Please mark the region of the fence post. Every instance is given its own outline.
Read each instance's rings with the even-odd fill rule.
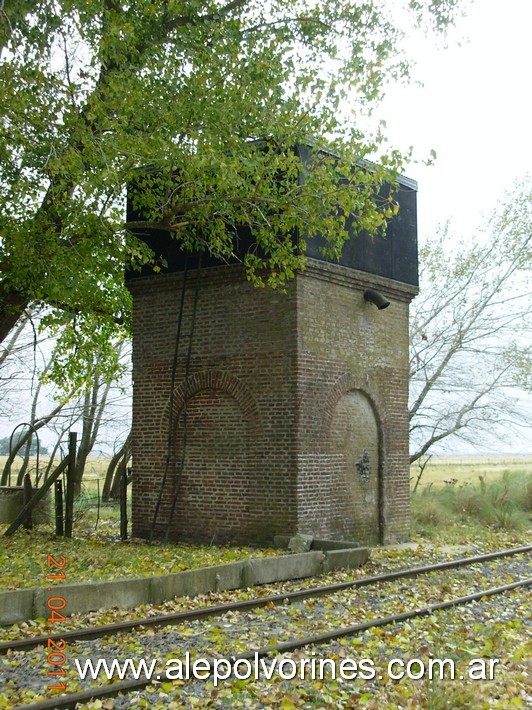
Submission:
[[[100,497],[100,478],[96,479],[97,485],[97,518],[95,526],[95,530],[97,529],[99,521],[100,515],[101,502]]]
[[[64,524],[63,501],[63,490],[62,481],[59,479],[55,481],[55,514],[56,536],[64,536]]]
[[[73,516],[74,494],[75,490],[76,464],[77,432],[70,432],[69,437],[69,451],[68,455],[69,461],[67,471],[66,502],[65,529],[64,533],[65,537],[72,538]]]

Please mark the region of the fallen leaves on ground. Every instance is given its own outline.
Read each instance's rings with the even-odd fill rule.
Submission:
[[[88,710],[148,707],[152,710],[191,708],[273,708],[279,710],[323,708],[413,709],[452,710],[459,708],[499,709],[529,707],[531,699],[527,664],[531,656],[530,629],[532,610],[530,595],[523,589],[400,624],[370,630],[360,635],[283,656],[288,659],[318,658],[372,660],[378,672],[374,680],[358,678],[346,681],[331,677],[286,680],[277,675],[269,680],[230,678],[216,686],[211,681],[158,683],[135,695],[83,704]],[[381,584],[318,601],[311,598],[299,603],[249,611],[244,614],[229,613],[221,618],[185,624],[162,633],[139,629],[134,635],[110,637],[100,646],[107,656],[120,658],[179,657],[188,649],[197,657],[228,655],[328,628],[417,607],[436,600],[468,593],[473,582],[484,588],[510,582],[513,562],[487,563],[473,572],[463,569],[434,573],[419,580],[398,580],[391,585]],[[171,601],[157,607],[144,607],[131,611],[106,610],[69,619],[66,625],[81,627],[275,593],[318,584],[317,579],[252,588]],[[439,545],[421,543],[417,548],[376,549],[363,569],[338,572],[319,579],[324,584],[464,556],[464,548],[442,548],[447,539],[443,530]],[[396,680],[387,673],[387,663],[393,658],[408,660],[452,659],[456,665],[456,677],[408,679]],[[469,555],[526,544],[530,533],[510,534],[499,531],[476,537],[461,536]],[[494,680],[473,680],[466,676],[470,660],[500,658]],[[14,687],[7,682],[0,697],[0,710],[38,699],[34,692]],[[4,631],[9,638],[46,632],[39,621]],[[72,645],[68,673],[69,693],[81,687],[72,667],[72,653],[81,653]],[[18,664],[15,655],[6,662]]]
[[[53,579],[54,586],[61,584],[75,584],[128,577],[135,578],[178,572],[184,570],[232,562],[247,558],[279,554],[280,550],[272,549],[259,549],[243,546],[198,545],[182,543],[147,542],[139,540],[123,542],[104,534],[98,535],[91,531],[89,535],[81,532],[71,539],[61,538],[51,534],[48,527],[28,531],[21,529],[9,538],[3,538],[0,550],[0,583],[2,591],[50,585],[47,575],[59,572],[54,566],[48,567],[48,556],[53,555],[59,562],[62,555],[65,559],[64,579]],[[0,528],[0,537],[6,526]]]

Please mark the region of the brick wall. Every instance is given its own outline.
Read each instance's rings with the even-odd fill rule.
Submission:
[[[133,329],[133,367],[134,389],[133,422],[133,534],[148,536],[165,468],[168,472],[157,520],[157,533],[165,530],[177,485],[177,503],[170,532],[172,537],[209,540],[267,538],[272,530],[296,528],[294,409],[296,378],[286,376],[295,370],[296,344],[294,296],[257,289],[248,284],[239,266],[207,269],[202,273],[190,366],[187,414],[187,443],[182,467],[184,378],[186,362],[186,337],[190,331],[194,284],[189,276],[186,294],[181,347],[178,353],[173,402],[175,430],[171,450],[170,465],[166,465],[173,360],[183,274],[169,274],[139,279],[131,283],[134,300]]]
[[[305,462],[321,460],[321,465],[303,466],[298,476],[298,517],[306,531],[370,544],[408,539],[409,529],[408,404],[408,311],[415,289],[404,284],[350,269],[314,261],[298,281],[298,384],[299,400],[298,451],[305,454]],[[326,475],[331,512],[325,521],[311,501],[318,490],[323,492],[324,482],[321,471],[334,470]],[[390,302],[390,306],[381,311],[364,300],[363,293],[367,287],[377,288]]]
[[[133,535],[148,536],[157,505],[156,536],[164,535],[170,518],[169,537],[212,540],[265,540],[276,534],[298,531],[368,542],[406,539],[408,535],[408,445],[407,436],[408,304],[413,288],[346,268],[312,260],[305,273],[298,275],[284,294],[251,286],[238,265],[202,270],[187,384],[185,388],[187,338],[191,328],[195,279],[188,277],[181,336],[171,396],[173,363],[183,275],[178,273],[139,278],[130,282],[134,305],[133,334]],[[363,290],[369,286],[379,288],[393,303],[382,312],[363,300]]]

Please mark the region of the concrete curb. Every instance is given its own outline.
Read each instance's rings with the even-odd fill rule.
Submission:
[[[48,600],[54,595],[66,600],[66,607],[59,612],[66,616],[114,607],[122,609],[134,608],[143,604],[157,604],[181,596],[192,596],[213,591],[229,590],[263,584],[315,576],[341,568],[357,568],[369,558],[369,550],[364,547],[338,550],[309,552],[252,559],[151,577],[113,580],[82,584],[54,585],[50,591],[45,587],[0,592],[0,625],[4,626],[50,615]]]

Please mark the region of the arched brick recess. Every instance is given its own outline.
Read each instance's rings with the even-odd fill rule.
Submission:
[[[202,539],[218,542],[238,538],[252,526],[256,511],[251,485],[254,478],[250,461],[251,443],[255,436],[259,420],[257,403],[240,380],[228,372],[211,369],[198,372],[190,377],[186,389],[182,382],[174,392],[172,420],[175,428],[171,468],[177,472],[177,489],[176,508],[172,524],[172,537]],[[166,440],[170,400],[168,400],[161,422],[161,445],[167,446]],[[183,445],[185,390],[187,405],[187,430],[186,445],[183,458]],[[173,497],[176,490],[174,480],[168,479],[167,496]]]
[[[229,372],[215,369],[209,369],[195,373],[190,377],[186,387],[183,382],[174,390],[173,403],[173,414],[172,419],[175,423],[181,414],[185,401],[185,390],[188,401],[199,393],[206,390],[220,391],[230,396],[235,400],[248,424],[250,432],[256,432],[259,427],[259,413],[257,403],[248,389],[240,380]],[[161,418],[160,428],[161,434],[167,432],[168,418],[171,398],[169,398]]]
[[[381,403],[378,397],[378,385],[368,373],[358,377],[350,371],[340,371],[327,382],[322,380],[318,386],[311,385],[304,403],[305,411],[312,414],[300,429],[309,449],[298,456],[298,486],[300,531],[319,536],[353,541],[359,544],[378,543],[382,538],[383,480],[383,465],[384,437],[379,415]],[[368,482],[363,481],[358,474],[357,463],[361,462],[367,447],[370,459],[371,476]],[[369,433],[358,449],[355,442],[362,436],[356,431],[361,418],[369,422]],[[346,432],[350,432],[347,443],[341,441],[341,436],[346,439]],[[338,432],[343,426],[344,434]]]
[[[379,544],[381,536],[380,524],[381,514],[381,469],[378,421],[373,403],[367,394],[359,389],[351,387],[338,398],[330,419],[328,431],[328,443],[329,453],[337,462],[334,479],[331,483],[335,500],[334,509],[339,510],[339,521],[343,521],[340,533],[353,539],[360,544]]]
[[[342,397],[352,390],[359,390],[367,397],[375,415],[379,431],[379,443],[381,438],[381,424],[378,412],[380,408],[378,395],[368,377],[364,383],[350,372],[344,372],[334,383],[330,388],[323,407],[324,417],[324,431],[329,433],[333,415],[336,409],[338,403]]]

